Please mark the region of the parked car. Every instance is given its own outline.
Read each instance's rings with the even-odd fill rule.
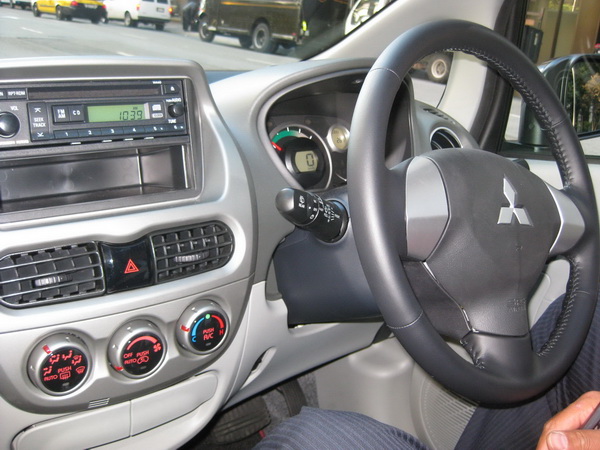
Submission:
[[[71,20],[75,18],[89,19],[92,23],[96,24],[101,21],[105,14],[105,6],[103,2],[99,0],[33,0],[31,5],[33,14],[37,18],[43,13],[54,14],[58,20]]]
[[[297,0],[286,0],[282,2],[269,0],[249,0],[233,3],[221,0],[202,0],[198,18],[200,39],[206,42],[212,42],[216,34],[221,34],[237,36],[240,44],[244,48],[253,48],[258,51],[268,53],[274,52],[279,44],[292,46],[301,41],[305,34],[306,28],[306,22],[302,15],[302,3]]]
[[[0,0],[0,7],[4,5],[10,5],[11,9],[17,6],[21,7],[21,9],[26,9],[31,7],[31,2],[28,0]]]
[[[600,265],[600,225],[594,186],[600,187],[600,158],[581,147],[600,137],[593,95],[600,64],[586,64],[587,82],[562,70],[553,86],[518,47],[524,26],[533,20],[522,0],[405,0],[392,2],[344,36],[344,18],[314,34],[288,55],[248,52],[223,35],[209,46],[184,33],[36,19],[26,12],[0,8],[0,343],[0,450],[251,448],[283,421],[314,408],[359,413],[411,433],[431,449],[534,449],[545,420],[587,390],[600,390],[600,311],[597,306]],[[534,113],[548,141],[506,140],[505,133],[515,88]],[[451,73],[445,86],[408,75],[422,57],[453,49]],[[567,5],[589,18],[600,9],[596,0],[578,0]],[[372,421],[358,438],[328,448],[361,447],[361,438],[396,436],[371,431]],[[560,45],[577,21],[565,7]],[[572,98],[557,96],[555,86],[566,86],[573,80]],[[319,429],[339,430],[324,411]],[[591,403],[572,428],[579,428],[596,405]],[[579,116],[585,132],[575,132]]]
[[[106,8],[106,20],[116,20],[123,21],[124,25],[130,27],[137,27],[139,23],[154,25],[157,30],[162,31],[167,23],[171,20],[171,15],[172,9],[170,0],[105,0],[104,4]]]
[[[198,18],[200,39],[206,42],[211,42],[217,34],[237,37],[241,46],[265,53],[275,53],[280,45],[285,48],[292,48],[313,36],[328,34],[341,36],[342,22],[348,4],[343,0],[282,0],[245,0],[233,3],[225,0],[201,0]]]

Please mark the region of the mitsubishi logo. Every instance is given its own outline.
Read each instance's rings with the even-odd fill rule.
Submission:
[[[532,224],[528,214],[525,208],[516,206],[516,192],[515,190],[506,177],[504,179],[503,192],[509,204],[509,207],[501,207],[498,222],[498,224],[512,224],[513,214],[521,225],[532,226]]]

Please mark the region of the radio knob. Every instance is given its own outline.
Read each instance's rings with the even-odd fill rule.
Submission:
[[[177,102],[168,106],[168,111],[170,116],[173,117],[179,117],[183,115],[185,111],[184,106],[181,102]]]
[[[13,114],[9,112],[0,112],[0,137],[4,138],[8,138],[12,137],[17,134],[20,128],[20,123],[18,118]]]

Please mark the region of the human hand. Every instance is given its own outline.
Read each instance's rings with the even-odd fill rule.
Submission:
[[[537,450],[583,450],[600,449],[600,430],[582,430],[581,428],[592,414],[600,402],[600,392],[595,391],[591,391],[584,394],[578,399],[566,408],[547,421],[545,425],[537,446]]]

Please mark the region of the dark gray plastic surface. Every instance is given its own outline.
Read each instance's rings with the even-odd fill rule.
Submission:
[[[334,243],[324,243],[313,236],[310,232],[297,229],[278,247],[274,255],[274,263],[279,289],[288,308],[288,323],[293,324],[301,324],[315,322],[332,322],[370,319],[381,317],[376,305],[359,262],[351,224],[343,238]],[[345,202],[346,194],[342,191],[338,191],[337,195],[330,193],[327,198],[336,198],[341,202]]]

